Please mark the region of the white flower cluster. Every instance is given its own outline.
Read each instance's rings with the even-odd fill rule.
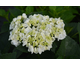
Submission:
[[[39,53],[40,54],[46,50],[50,50],[52,48],[52,44],[55,40],[57,37],[58,41],[64,39],[66,37],[66,33],[64,29],[65,24],[62,22],[64,21],[59,18],[49,18],[49,16],[44,16],[40,14],[38,14],[30,15],[28,19],[27,16],[24,12],[22,15],[23,16],[19,16],[16,18],[14,18],[10,25],[10,28],[9,29],[11,30],[9,38],[10,41],[11,39],[11,44],[15,45],[17,47],[21,42],[23,47],[24,46],[28,47],[28,51],[32,53],[37,53],[35,54]]]

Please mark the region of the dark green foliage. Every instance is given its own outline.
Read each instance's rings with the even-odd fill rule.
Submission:
[[[14,48],[13,52],[16,52],[16,58],[18,58],[22,53],[22,52],[15,48]]]
[[[4,23],[1,29],[1,32],[0,33],[3,33],[9,31],[9,23]]]
[[[28,53],[28,49],[27,48],[20,45],[16,48],[16,49],[26,53]]]
[[[27,14],[31,14],[29,13],[34,12],[34,7],[32,6],[27,6],[26,9],[25,13]]]
[[[80,58],[80,48],[76,41],[75,41],[71,38],[68,36],[61,42],[61,44],[56,54],[59,56],[61,56],[65,58]]]
[[[69,24],[65,24],[65,29],[68,35],[74,37],[77,32],[78,34],[77,27],[77,23],[67,23]]]
[[[2,33],[0,36],[0,47],[1,53],[5,53],[9,51],[11,43],[8,41],[9,36],[9,32],[4,32],[6,33]]]
[[[57,49],[61,42],[56,40],[55,43],[54,41],[51,49],[52,52],[56,53]]]
[[[1,9],[0,10],[0,16],[4,17],[6,13],[5,10]]]
[[[10,9],[12,8],[8,9],[8,11],[3,10],[5,9],[0,9],[0,17],[2,17],[6,19],[8,21],[3,22],[3,24],[1,28],[0,35],[0,59],[28,59],[26,58],[31,59],[80,59],[80,6],[74,7],[76,6],[16,6],[12,9]],[[9,27],[10,23],[14,17],[16,17],[20,15],[22,15],[22,13],[26,13],[27,15],[27,16],[35,14],[50,15],[48,16],[55,18],[59,18],[60,16],[61,20],[62,18],[65,24],[65,28],[67,35],[67,36],[64,40],[60,41],[57,41],[57,39],[54,43],[53,41],[52,49],[51,47],[50,51],[46,51],[41,54],[42,55],[38,54],[33,54],[35,53],[31,54],[32,53],[28,52],[28,50],[24,45],[24,47],[21,45],[20,45],[17,47],[16,47],[13,45],[11,45],[11,41],[8,41],[9,35]]]
[[[80,42],[80,23],[79,21],[77,28],[79,35],[79,44]]]
[[[59,17],[63,19],[65,23],[66,22],[68,23],[77,15],[74,15],[74,13],[78,14],[78,11],[75,9],[71,7],[65,6],[67,7],[59,6],[49,6],[49,8],[50,12],[49,12],[51,16],[55,17],[53,18],[58,17]]]
[[[12,52],[14,53],[8,53],[0,55],[0,59],[16,59],[16,52]]]
[[[21,10],[16,8],[12,9],[9,9],[10,14],[14,17],[16,17],[22,14]]]

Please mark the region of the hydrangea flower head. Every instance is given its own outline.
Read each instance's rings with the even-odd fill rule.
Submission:
[[[62,19],[58,18],[49,18],[49,16],[44,15],[44,16],[40,14],[29,15],[31,16],[27,17],[27,16],[24,12],[22,15],[23,16],[18,16],[17,18],[13,18],[12,23],[11,21],[10,28],[8,29],[12,30],[10,32],[9,40],[11,40],[11,44],[15,45],[16,47],[22,43],[22,46],[24,46],[28,47],[28,50],[29,52],[37,54],[38,53],[40,54],[46,50],[50,50],[52,47],[52,45],[54,42],[56,38],[58,41],[64,39],[66,37],[66,33],[64,29],[65,24],[64,23]]]

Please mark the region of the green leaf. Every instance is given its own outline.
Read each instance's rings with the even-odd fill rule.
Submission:
[[[15,8],[13,9],[9,9],[10,14],[14,17],[16,17],[20,15],[22,15],[22,13],[20,9]]]
[[[6,10],[0,9],[0,16],[5,17],[6,12],[4,11]]]
[[[0,55],[0,59],[16,59],[16,52],[12,52],[14,53],[8,53]]]
[[[10,22],[9,17],[9,11],[7,11],[5,17],[7,21],[8,19],[8,22]]]
[[[5,32],[5,33],[0,34],[0,49],[2,53],[7,53],[10,49],[11,44],[9,40],[8,42],[9,36],[9,32]]]
[[[55,17],[59,17],[59,12],[60,14],[63,10],[63,7],[61,6],[49,6],[49,8],[50,12],[49,12],[51,16]]]
[[[9,51],[11,43],[10,45],[10,42],[8,41],[9,35],[9,23],[6,23],[5,25],[4,23],[1,29],[0,36],[0,49],[2,53],[7,53]]]
[[[77,8],[73,6],[64,6],[64,9],[73,13],[74,14],[79,14]]]
[[[27,48],[20,45],[15,49],[17,49],[23,52],[28,53],[28,49]]]
[[[57,46],[58,48],[57,43],[60,43],[58,42],[53,42],[52,46],[51,51],[55,53],[56,51]]]
[[[1,16],[5,18],[9,21],[9,17],[8,14],[9,16],[9,11],[6,12],[5,10],[1,9],[0,10],[0,16]]]
[[[9,24],[10,24],[10,22],[4,21],[3,24],[6,24],[4,25]]]
[[[56,11],[56,7],[58,6],[49,6],[49,9],[52,11]]]
[[[19,9],[23,12],[21,13],[25,13],[25,10],[26,6],[15,6],[15,8]]]
[[[56,17],[56,6],[49,6],[49,10],[51,10],[49,12],[51,16]]]
[[[77,13],[78,13],[77,10],[73,9],[72,7],[68,7],[58,6],[49,6],[49,10],[51,10],[49,12],[51,16],[55,17],[59,17],[63,19],[65,23],[66,22],[68,23],[76,16],[72,14]]]
[[[12,14],[11,16],[10,14],[10,20],[9,18],[10,22],[12,22],[13,18]]]
[[[16,58],[17,58],[23,53],[21,51],[16,48],[14,48],[13,52],[16,52]]]
[[[61,42],[61,44],[56,54],[59,56],[62,56],[66,58],[80,58],[80,48],[76,41],[75,41],[71,38],[68,36]]]
[[[28,15],[38,14],[47,15],[49,13],[46,11],[39,11],[37,12],[32,12]]]
[[[70,9],[72,13],[77,14],[79,14],[77,9],[71,7]]]
[[[57,13],[63,10],[63,6],[49,6],[50,11],[56,11]]]
[[[45,51],[40,54],[31,54],[30,52],[30,57],[34,59],[51,59],[55,58],[55,54],[53,52],[46,50],[48,51]]]
[[[5,32],[9,31],[9,24],[11,23],[5,23],[7,24],[3,24],[2,28],[1,26],[1,30],[0,34]]]
[[[78,29],[79,37],[79,43],[80,41],[80,22],[78,22],[77,31]]]
[[[64,21],[65,22],[70,23],[68,22],[72,21],[72,19],[76,16],[72,14],[72,12],[66,10],[66,11],[60,14],[60,16]]]
[[[61,56],[60,56],[56,59],[65,59]]]
[[[29,14],[34,11],[34,7],[32,6],[27,6],[26,9],[26,14]]]
[[[66,29],[68,35],[71,31],[72,31],[73,27],[68,27]]]
[[[72,37],[78,32],[77,29],[77,23],[65,23],[65,29],[68,35]]]

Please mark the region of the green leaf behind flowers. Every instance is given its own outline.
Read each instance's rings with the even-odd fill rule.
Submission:
[[[22,11],[19,9],[15,8],[13,9],[9,9],[10,14],[14,17],[16,17],[20,15],[22,15]]]
[[[65,23],[65,27],[66,33],[70,36],[75,37],[75,35],[78,31],[77,30],[77,23]]]
[[[76,41],[75,41],[71,38],[68,36],[63,40],[62,40],[61,44],[56,54],[59,56],[63,56],[65,58],[80,58],[80,48]]]
[[[5,32],[5,33],[0,34],[0,47],[1,53],[6,53],[10,50],[10,46],[11,44],[9,40],[8,42],[9,36],[9,32]]]
[[[50,15],[54,17],[54,18],[59,17],[64,20],[64,22],[70,23],[69,22],[71,21],[73,21],[71,20],[75,17],[74,13],[79,13],[74,9],[73,8],[74,11],[72,13],[72,9],[69,7],[57,6],[49,6],[49,8],[50,12],[49,10]]]
[[[19,50],[22,52],[28,53],[28,49],[26,47],[19,45],[19,46],[15,48]]]
[[[14,53],[10,53],[2,54],[0,55],[0,59],[16,59],[16,52],[12,52]]]
[[[29,14],[34,11],[34,7],[32,6],[27,6],[26,8],[26,12],[24,13]]]
[[[5,10],[1,9],[0,10],[0,16],[4,17],[6,14]]]
[[[19,50],[16,48],[14,48],[13,52],[16,52],[16,58],[19,58],[20,56],[23,52]]]
[[[79,43],[80,41],[80,22],[78,22],[77,31],[78,29],[79,37]]]
[[[9,24],[11,23],[4,23],[6,24],[2,24],[4,25],[2,26],[0,34],[6,32],[10,31],[9,30]]]

